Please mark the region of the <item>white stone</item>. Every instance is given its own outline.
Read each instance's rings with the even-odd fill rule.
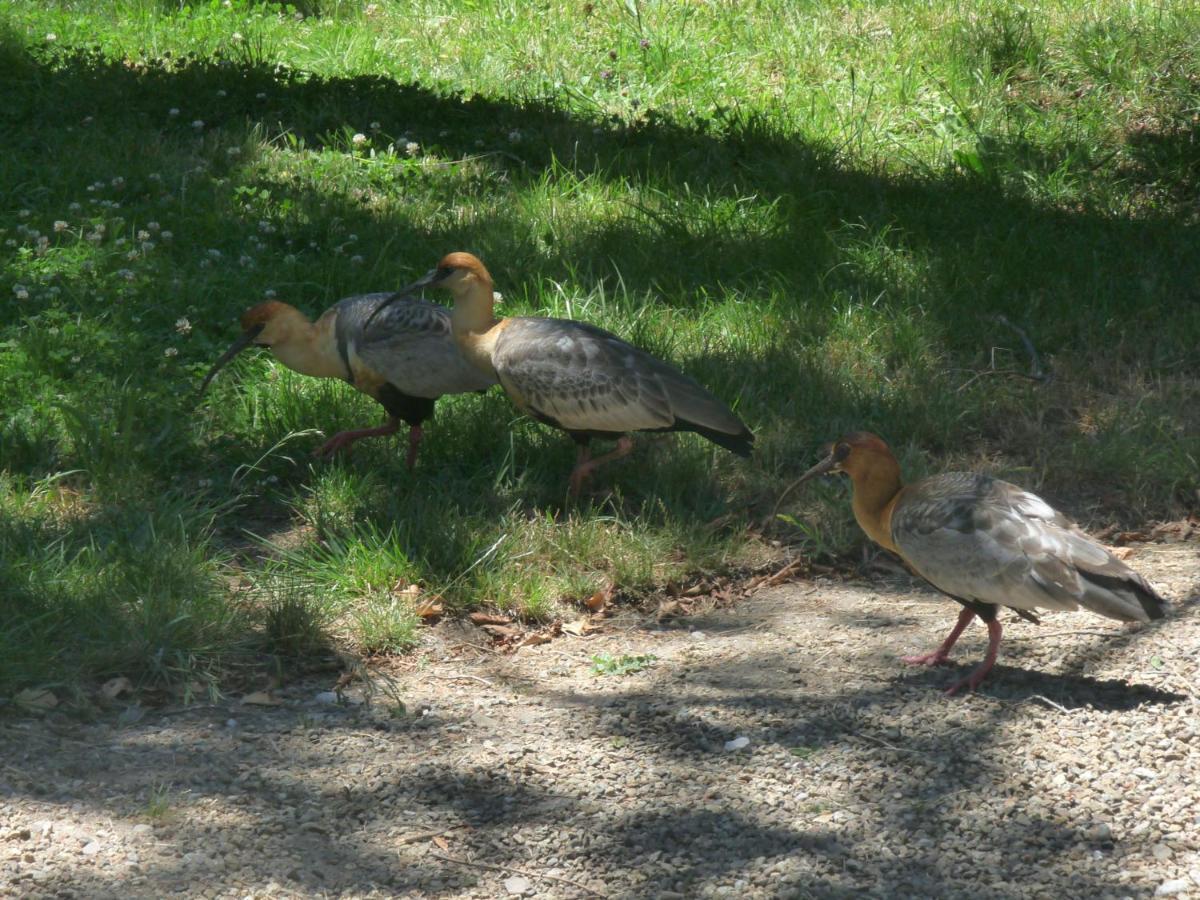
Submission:
[[[1174,879],[1162,883],[1155,889],[1154,896],[1171,896],[1189,890],[1190,886],[1186,879]]]
[[[724,749],[727,751],[737,751],[749,745],[750,741],[748,737],[740,736],[724,743]]]

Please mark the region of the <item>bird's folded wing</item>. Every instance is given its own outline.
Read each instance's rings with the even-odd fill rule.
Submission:
[[[339,338],[345,338],[350,367],[357,380],[366,376],[364,370],[382,378],[403,392],[412,396],[436,398],[441,395],[485,389],[495,382],[469,364],[462,356],[453,340],[448,310],[438,305],[414,299],[394,303],[386,308],[367,327],[365,323],[378,305],[392,295],[381,293],[349,298],[341,302],[339,310]]]
[[[1056,538],[1040,516],[1027,516],[995,495],[996,480],[967,473],[953,473],[922,481],[903,492],[891,522],[893,540],[907,561],[934,585],[952,596],[1021,609],[1075,609],[1078,604],[1078,576],[1069,566],[1055,567]]]
[[[657,368],[667,368],[653,358],[603,330],[567,320],[520,318],[511,320],[496,342],[493,360],[502,384],[517,403],[536,415],[553,421],[566,430],[612,432],[668,428],[676,423],[669,397]]]
[[[1075,609],[1082,606],[1107,617],[1130,621],[1144,621],[1153,616],[1154,601],[1162,601],[1139,575],[1086,535],[1042,499],[1011,484],[980,475],[954,473],[929,479],[916,485],[917,492],[899,506],[892,522],[893,539],[908,561],[933,584],[954,596],[1022,609]]]

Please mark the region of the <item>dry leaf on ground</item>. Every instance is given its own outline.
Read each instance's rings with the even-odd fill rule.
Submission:
[[[444,609],[439,597],[433,596],[422,599],[413,607],[417,615],[424,619],[436,617],[442,615]]]
[[[123,693],[132,691],[132,684],[129,678],[122,676],[118,676],[107,681],[100,689],[99,693],[106,699],[111,700],[115,699]]]
[[[612,600],[615,594],[615,590],[614,586],[610,585],[597,591],[584,601],[584,605],[592,612],[597,612],[605,608]]]
[[[282,700],[272,697],[267,691],[256,691],[246,695],[241,699],[241,703],[247,705],[272,706],[281,704]]]
[[[28,688],[18,693],[14,698],[16,704],[25,708],[35,710],[46,710],[55,708],[58,704],[57,697],[53,692],[43,688]]]
[[[468,614],[469,621],[478,626],[493,625],[497,625],[502,626],[511,624],[512,620],[509,616],[479,612]]]

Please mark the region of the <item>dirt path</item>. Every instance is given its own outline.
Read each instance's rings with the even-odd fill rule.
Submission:
[[[1007,619],[1001,662],[982,693],[958,700],[941,696],[955,672],[905,668],[896,656],[935,645],[953,623],[955,608],[906,578],[873,577],[869,582],[805,581],[765,590],[735,607],[664,624],[629,613],[588,638],[563,638],[507,656],[472,650],[483,639],[471,625],[439,627],[420,666],[393,675],[404,716],[376,678],[372,703],[324,703],[328,682],[289,685],[274,708],[227,703],[166,715],[150,710],[137,722],[76,723],[64,717],[0,721],[0,895],[100,897],[659,897],[1134,897],[1160,895],[1200,898],[1200,547],[1190,545],[1142,547],[1130,561],[1183,606],[1159,626],[1134,630],[1084,614],[1048,615],[1041,627]],[[592,674],[592,655],[654,655],[649,667],[624,676]],[[975,626],[959,646],[964,665],[979,660],[985,633]]]

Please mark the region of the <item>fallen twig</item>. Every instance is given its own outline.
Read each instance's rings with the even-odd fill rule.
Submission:
[[[478,682],[492,688],[496,687],[493,683],[479,676],[467,674],[443,675],[435,673],[425,673],[425,677],[431,677],[436,679],[449,681],[464,680],[470,680]]]
[[[920,751],[899,747],[882,740],[866,734],[854,733],[850,736],[868,741],[875,744],[897,752],[914,754]]]
[[[1028,699],[1041,701],[1049,706],[1054,708],[1066,714],[1069,714],[1073,711],[1040,694],[1030,695]]]
[[[398,839],[397,843],[402,845],[414,843],[422,840],[429,839],[457,830],[467,827],[465,824],[459,824],[435,830],[407,835]]]
[[[1017,334],[1030,358],[1030,372],[1028,377],[1037,381],[1048,381],[1048,376],[1042,368],[1040,358],[1032,341],[1024,330],[1010,321],[1004,314],[999,314],[994,317],[997,322],[1009,328]]]
[[[607,895],[578,882],[564,877],[533,872],[512,866],[477,862],[453,857],[429,850],[429,855],[442,860],[469,867],[504,872],[512,872],[529,878],[549,880],[570,885],[591,895],[605,898]]]

